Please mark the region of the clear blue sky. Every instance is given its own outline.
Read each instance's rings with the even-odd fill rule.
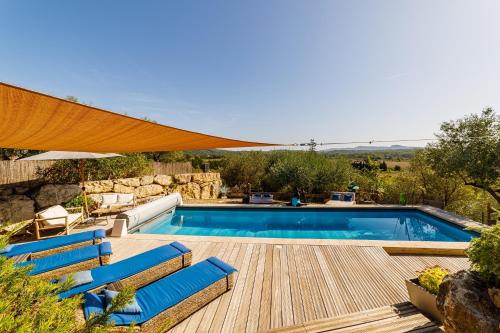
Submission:
[[[31,1],[0,1],[0,80],[60,97],[73,95],[98,107],[139,117],[146,116],[164,124],[233,138],[282,143],[307,141],[311,138],[321,141],[417,138],[433,136],[441,122],[479,111],[486,106],[500,107],[500,1],[440,1],[436,0],[394,1],[300,1],[290,0],[234,1]]]

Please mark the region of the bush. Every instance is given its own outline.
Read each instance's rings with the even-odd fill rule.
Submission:
[[[81,194],[71,200],[65,204],[64,203],[64,207],[68,208],[75,207],[84,207],[84,201],[83,194]],[[95,203],[92,199],[91,197],[87,196],[87,204],[90,210],[93,206],[94,208]]]
[[[489,285],[499,288],[500,286],[500,225],[496,225],[491,227],[481,229],[480,237],[472,240],[470,245],[466,251],[467,254],[471,263],[471,269],[477,272],[486,280]]]
[[[151,172],[152,168],[151,164],[144,154],[138,153],[131,153],[121,157],[113,158],[91,159],[85,161],[85,180],[101,180],[123,178],[142,176]],[[42,178],[51,183],[79,183],[81,179],[79,164],[79,160],[61,160],[54,163],[51,167],[37,170],[37,175]]]
[[[431,293],[436,295],[439,291],[439,287],[443,280],[448,274],[448,271],[438,266],[427,268],[423,271],[419,273],[418,278],[419,284],[425,289]]]

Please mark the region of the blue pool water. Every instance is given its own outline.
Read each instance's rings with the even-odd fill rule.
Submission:
[[[466,231],[456,226],[417,210],[366,209],[354,210],[304,209],[248,208],[225,208],[187,207],[176,209],[175,213],[170,213],[140,228],[136,233],[157,234],[220,236],[282,238],[344,239],[384,240],[425,241],[470,241],[472,237],[476,237],[475,233]]]

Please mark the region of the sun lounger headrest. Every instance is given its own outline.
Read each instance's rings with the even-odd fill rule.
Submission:
[[[207,258],[207,261],[209,261],[209,262],[216,266],[227,274],[238,271],[235,268],[228,264],[222,261],[218,258],[214,256]]]
[[[106,237],[106,233],[104,229],[98,229],[94,231],[94,237],[95,239],[104,238]]]
[[[173,243],[169,244],[178,250],[183,253],[187,253],[191,252],[191,250],[182,244],[178,242],[171,242]]]
[[[107,255],[113,254],[112,253],[111,243],[109,242],[104,242],[100,244],[99,245],[99,250],[100,256]]]

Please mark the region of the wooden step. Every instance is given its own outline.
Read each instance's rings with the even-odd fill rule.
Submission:
[[[340,316],[312,321],[296,325],[275,329],[267,332],[272,333],[346,333],[371,332],[375,333],[390,332],[411,332],[415,333],[432,332],[442,332],[437,325],[419,312],[411,303],[402,303],[391,306],[387,306]]]

